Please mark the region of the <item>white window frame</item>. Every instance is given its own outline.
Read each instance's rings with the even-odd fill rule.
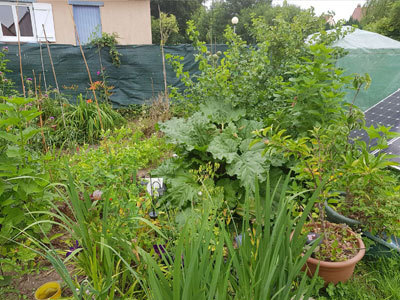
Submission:
[[[32,37],[20,36],[20,41],[23,42],[36,42],[38,41],[36,33],[35,17],[33,11],[33,5],[30,3],[17,3],[19,4],[12,2],[0,2],[0,5],[4,5],[11,6],[12,12],[13,14],[14,22],[16,29],[17,36],[4,36],[2,31],[0,27],[0,41],[3,42],[18,42],[18,35],[20,35],[19,24],[16,11],[16,7],[18,6],[25,7],[29,7],[30,9],[31,23],[33,35]]]

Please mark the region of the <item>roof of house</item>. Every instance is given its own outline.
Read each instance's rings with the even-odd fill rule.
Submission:
[[[365,9],[361,7],[361,4],[358,4],[356,8],[355,8],[351,17],[354,20],[361,21],[362,18],[364,14],[363,13]]]

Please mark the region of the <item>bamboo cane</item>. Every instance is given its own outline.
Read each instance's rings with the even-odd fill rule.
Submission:
[[[73,22],[75,34],[80,50],[82,56],[85,64],[89,79],[91,87],[93,86],[93,82],[92,79],[85,55],[80,41],[79,35],[77,31],[76,24],[72,14],[71,9],[70,10],[70,14]],[[96,94],[94,89],[92,89],[94,100],[95,98],[95,102],[98,114],[101,127],[102,130],[104,130],[100,110],[98,103]]]
[[[60,95],[60,92],[58,83],[54,66],[48,41],[47,36],[44,25],[43,23],[42,26],[46,42],[46,44],[48,51],[50,61],[54,78],[55,81],[57,94]],[[60,105],[61,109],[63,124],[65,129],[66,129],[66,125],[64,113],[63,104],[60,100]]]
[[[23,77],[22,62],[21,52],[20,35],[20,27],[18,21],[19,23],[18,9],[16,9],[17,20],[17,24],[15,24],[15,28],[18,28],[17,33],[18,42],[19,58],[20,70],[20,74],[22,86],[23,92],[23,96],[26,97],[25,86]],[[17,0],[16,5],[18,8],[19,1]]]
[[[41,62],[43,77],[45,89],[45,90],[47,94],[47,84],[45,75],[44,64],[42,50],[42,44],[39,40],[39,44],[40,52]]]
[[[37,101],[37,106],[40,113],[42,112],[41,109],[40,100],[38,96],[38,91],[35,72],[36,71],[32,70],[34,83],[35,92],[35,96]],[[43,125],[42,114],[40,114],[39,117],[41,131],[43,147],[46,154],[47,150],[46,142],[43,130]],[[40,93],[39,94],[40,96]]]
[[[164,40],[165,38],[163,34],[163,30],[161,14],[160,6],[158,4],[159,18],[160,33],[161,41],[161,46],[162,64],[163,68],[164,86],[164,98],[167,103],[167,105],[169,105],[168,96],[167,77],[166,72],[165,60],[164,49],[164,45],[165,41]]]

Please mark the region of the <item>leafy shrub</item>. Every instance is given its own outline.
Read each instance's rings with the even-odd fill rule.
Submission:
[[[11,71],[7,69],[7,65],[8,59],[6,59],[6,54],[8,51],[8,47],[4,46],[0,52],[0,96],[7,96],[14,95],[17,93],[16,92],[13,87],[14,87],[14,83],[9,79],[7,78],[6,73],[12,72]]]
[[[113,64],[117,67],[119,67],[121,63],[120,58],[121,54],[117,51],[116,45],[118,44],[118,40],[117,40],[119,37],[117,33],[107,34],[109,33],[103,32],[101,37],[94,38],[89,42],[93,45],[98,47],[100,52],[101,47],[102,48],[107,47],[109,51],[109,54]]]
[[[343,105],[343,101],[345,94],[343,90],[344,86],[349,86],[353,78],[352,76],[343,76],[344,71],[335,67],[334,54],[334,50],[320,44],[310,45],[307,51],[308,56],[302,59],[302,63],[297,63],[290,65],[290,69],[286,73],[287,79],[281,83],[281,88],[275,91],[275,101],[281,102],[281,107],[277,110],[271,112],[266,123],[273,124],[282,129],[286,129],[292,138],[308,135],[310,130],[316,127],[326,127],[332,124],[339,124],[344,121],[343,114],[347,112],[347,108]]]
[[[138,170],[150,167],[158,163],[164,157],[169,153],[170,147],[166,145],[163,139],[154,135],[147,139],[144,139],[144,134],[140,131],[124,127],[119,128],[114,131],[109,130],[104,134],[105,139],[101,141],[98,147],[91,147],[85,146],[78,149],[80,150],[70,157],[70,167],[72,173],[81,186],[89,187],[94,190],[106,187],[113,187],[118,190],[120,195],[129,198],[130,194],[136,192],[136,174]]]
[[[381,152],[374,155],[369,152],[384,150],[387,146],[387,141],[399,135],[384,126],[364,128],[369,135],[371,141],[376,141],[376,146],[368,145],[362,141],[354,141],[350,144],[350,127],[346,116],[341,123],[311,130],[310,136],[294,139],[283,130],[277,132],[271,127],[265,129],[260,132],[268,141],[263,152],[266,156],[279,154],[290,161],[289,165],[294,172],[300,189],[304,187],[315,189],[321,182],[323,178],[329,178],[321,193],[321,198],[331,202],[346,216],[355,218],[362,222],[363,228],[376,234],[384,230],[394,234],[399,233],[398,218],[400,205],[399,201],[400,197],[395,177],[386,168],[396,163],[390,161],[391,155]],[[345,192],[346,197],[342,198],[339,197],[340,192]]]
[[[347,33],[339,28],[328,33],[323,31],[315,40],[320,47],[316,46],[310,50],[310,44],[305,42],[308,36],[302,31],[304,24],[295,26],[279,18],[277,26],[269,26],[261,19],[253,19],[253,25],[254,34],[257,38],[257,44],[253,46],[248,45],[228,27],[225,34],[229,46],[227,52],[212,54],[207,48],[204,43],[199,41],[199,34],[192,23],[188,23],[188,34],[192,40],[198,52],[195,56],[199,64],[200,73],[191,77],[184,71],[181,57],[167,56],[172,64],[178,76],[187,88],[180,94],[175,88],[170,95],[173,101],[180,103],[187,109],[193,112],[197,110],[198,105],[207,101],[228,102],[236,108],[244,109],[248,119],[264,120],[272,113],[290,105],[285,99],[279,96],[289,85],[293,77],[302,76],[299,65],[305,61],[309,61],[309,66],[305,68],[303,77],[310,76],[311,67],[322,69],[320,74],[315,74],[315,78],[308,78],[307,82],[315,80],[323,84],[324,77],[326,90],[330,87],[330,80],[335,80],[340,74],[334,74],[323,73],[329,69],[322,65],[318,65],[317,58],[327,63],[322,45],[327,45]],[[341,50],[329,50],[329,55],[338,56]],[[314,95],[304,100],[312,100]],[[339,89],[334,86],[334,90]],[[304,22],[313,22],[310,20]]]
[[[18,232],[17,228],[27,225],[27,220],[25,216],[26,209],[40,209],[43,205],[43,199],[51,197],[51,194],[45,192],[46,187],[49,183],[49,177],[45,170],[40,154],[34,152],[28,146],[29,141],[40,131],[34,127],[35,120],[40,114],[32,103],[33,99],[17,97],[9,98],[4,98],[0,104],[0,217],[0,245],[7,243],[9,239]]]

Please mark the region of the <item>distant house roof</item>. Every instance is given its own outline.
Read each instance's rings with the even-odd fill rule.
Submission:
[[[356,8],[355,8],[353,13],[351,17],[354,20],[361,21],[362,17],[363,19],[365,8],[363,8],[362,9],[361,4],[358,4]]]

